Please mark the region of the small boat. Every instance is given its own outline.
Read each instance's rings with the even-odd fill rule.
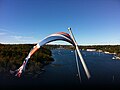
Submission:
[[[73,52],[72,49],[71,52]]]
[[[120,57],[116,56],[113,56],[112,59],[120,59]]]

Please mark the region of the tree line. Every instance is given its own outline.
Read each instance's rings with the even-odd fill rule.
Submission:
[[[86,46],[82,45],[84,46],[80,45],[79,46],[78,45],[79,49],[83,50],[92,49],[96,49],[96,51],[101,50],[104,52],[107,51],[105,52],[116,53],[116,55],[120,57],[120,45],[90,45]],[[63,48],[66,49],[73,49],[71,50],[76,49],[71,45],[46,45],[45,47],[49,49]]]

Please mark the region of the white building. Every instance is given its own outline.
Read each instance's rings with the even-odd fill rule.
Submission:
[[[96,51],[96,49],[88,49],[85,51]]]

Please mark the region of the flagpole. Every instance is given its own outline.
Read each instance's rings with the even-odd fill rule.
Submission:
[[[86,74],[88,79],[91,77],[86,65],[83,59],[78,47],[77,42],[76,42],[73,34],[71,28],[68,28],[68,32],[69,31],[75,45],[76,49],[77,52],[82,64]]]
[[[82,80],[81,79],[80,70],[78,60],[77,55],[77,51],[75,50],[76,63],[77,67],[78,74],[80,82],[80,84]]]

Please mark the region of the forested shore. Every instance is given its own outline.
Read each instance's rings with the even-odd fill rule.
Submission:
[[[10,70],[14,70],[20,67],[22,64],[24,60],[27,56],[30,50],[33,48],[34,44],[0,44],[0,72],[5,73],[9,73]],[[55,60],[52,58],[52,54],[51,50],[48,49],[44,47],[41,47],[38,51],[34,53],[27,65],[26,69],[26,73],[35,73],[39,71],[46,65],[52,62],[53,61]]]
[[[83,45],[79,45],[79,49],[84,50],[91,49],[95,49],[97,51],[107,52],[116,54],[119,58],[120,56],[120,45],[86,45],[88,46]],[[59,48],[57,49],[61,48],[68,49],[73,49],[71,50],[76,49],[71,45],[48,45],[44,47],[51,49],[54,49]]]

